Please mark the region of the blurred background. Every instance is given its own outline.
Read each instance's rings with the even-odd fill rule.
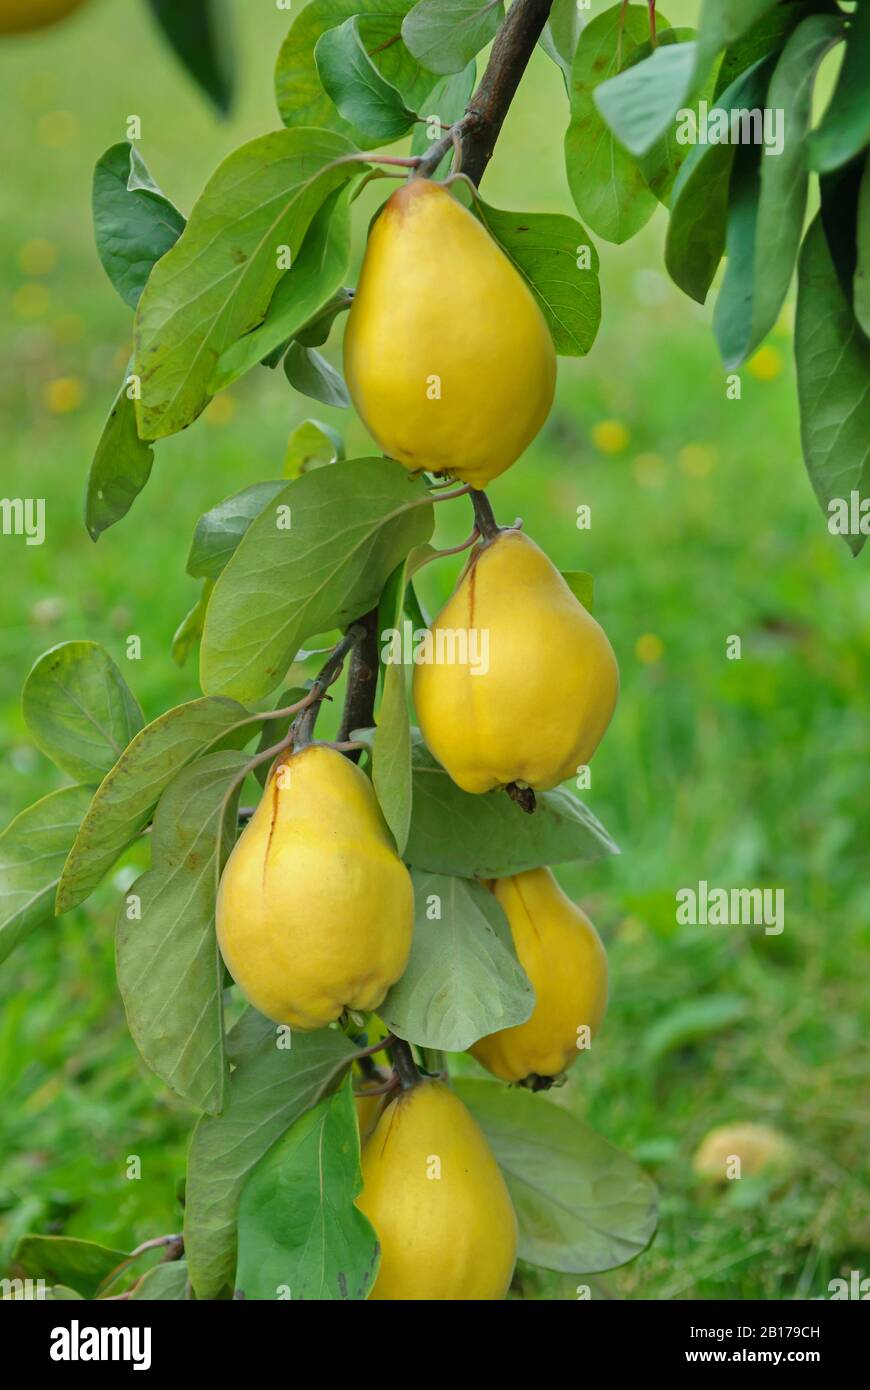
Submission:
[[[588,803],[622,846],[621,857],[558,874],[596,922],[610,951],[612,1004],[599,1040],[554,1097],[640,1161],[661,1185],[661,1224],[652,1246],[631,1265],[593,1281],[595,1296],[645,1299],[826,1297],[829,1278],[868,1268],[868,1065],[866,824],[868,587],[844,543],[828,534],[801,463],[788,312],[742,375],[742,399],[728,401],[709,316],[670,285],[662,266],[664,212],[624,248],[600,244],[604,323],[588,359],[561,359],[557,405],[533,449],[490,489],[501,522],[518,516],[559,567],[595,574],[595,613],[610,635],[623,672],[620,707],[595,761]],[[141,3],[94,0],[64,26],[0,44],[2,495],[46,498],[46,544],[0,537],[0,808],[2,823],[63,779],[30,743],[19,712],[20,687],[36,655],[59,641],[83,636],[106,644],[150,717],[199,694],[195,659],[180,671],[168,650],[175,627],[200,592],[183,568],[199,513],[245,485],[280,474],[290,433],[311,415],[344,432],[350,458],[371,449],[358,419],[294,394],[281,372],[255,371],[215,402],[192,430],[159,446],[151,482],[128,516],[93,545],[81,519],[86,470],[129,356],[131,317],[100,270],[90,228],[90,187],[93,164],[136,114],[142,122],[141,150],[159,184],[186,214],[219,160],[245,140],[277,126],[271,71],[289,19],[271,0],[232,0],[242,84],[233,119],[220,123],[175,63]],[[128,1034],[114,981],[113,924],[118,895],[133,873],[122,869],[84,908],[36,933],[0,970],[0,1270],[20,1232],[66,1233],[124,1247],[180,1227],[178,1197],[192,1115],[143,1069]],[[568,103],[558,68],[536,53],[483,184],[488,201],[505,208],[573,212],[561,158]],[[794,1146],[791,1172],[712,1187],[693,1172],[692,1156],[710,1128],[733,1121],[770,1125]],[[676,927],[674,892],[704,879],[714,886],[784,888],[786,929],[779,937],[740,927]],[[574,1299],[578,1279],[520,1270],[517,1289],[525,1298]],[[462,561],[456,556],[424,570],[419,591],[430,612],[449,592]],[[439,507],[439,543],[458,543],[471,528],[465,500]],[[368,188],[356,221],[358,242],[385,184]],[[692,22],[696,4],[668,4],[671,23]],[[142,637],[142,660],[125,665],[126,636]],[[142,1180],[125,1179],[127,1154],[142,1155]],[[591,505],[592,529],[577,530],[576,508]],[[742,638],[742,660],[726,660],[728,636]],[[325,351],[337,363],[339,330]]]

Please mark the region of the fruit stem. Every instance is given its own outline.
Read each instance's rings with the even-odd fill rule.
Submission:
[[[405,1041],[396,1039],[391,1046],[390,1050],[395,1069],[398,1076],[402,1090],[410,1090],[420,1083],[421,1075],[416,1065],[410,1045]]]
[[[351,625],[342,639],[335,647],[316,677],[311,689],[309,702],[296,718],[288,734],[287,743],[297,750],[310,744],[319,711],[328,689],[341,674],[346,656],[360,643],[367,631],[360,622]]]
[[[478,184],[491,157],[503,123],[524,72],[549,16],[552,0],[514,0],[494,40],[486,68],[464,114],[443,139],[436,142],[420,161],[416,176],[432,177],[446,154],[460,142],[462,168],[473,182]]]
[[[485,492],[472,489],[469,494],[474,511],[476,528],[484,541],[490,541],[496,538],[502,529],[498,525],[491,505]]]
[[[370,726],[373,722],[379,667],[378,636],[378,610],[376,606],[358,621],[364,632],[359,643],[355,645],[350,658],[347,688],[341,722],[337,737],[339,743],[348,742],[350,734],[355,730]],[[347,755],[355,762],[359,762],[359,750],[348,750]]]

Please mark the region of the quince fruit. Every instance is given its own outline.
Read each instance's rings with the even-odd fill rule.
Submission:
[[[375,1227],[381,1246],[381,1266],[370,1297],[376,1300],[502,1300],[508,1290],[516,1258],[517,1220],[502,1174],[482,1132],[466,1107],[442,1082],[423,1080],[388,1104],[362,1151],[363,1190],[356,1203]]]
[[[287,757],[272,774],[258,808],[230,855],[222,876],[217,901],[217,934],[224,961],[246,998],[265,1016],[303,1031],[325,1027],[347,1008],[363,1011],[374,1009],[406,968],[413,928],[413,893],[409,873],[398,856],[369,781],[357,766],[330,747],[313,743]]]
[[[740,1160],[739,1177],[757,1177],[763,1175],[781,1178],[789,1176],[796,1163],[796,1155],[793,1145],[782,1133],[766,1125],[749,1122],[738,1122],[717,1127],[708,1132],[695,1153],[692,1165],[696,1175],[715,1184],[724,1184],[732,1175],[731,1166],[735,1158]]]
[[[549,413],[555,389],[556,357],[551,335],[530,288],[480,223],[440,184],[418,176],[391,195],[372,228],[344,339],[344,366],[348,388],[357,411],[384,452],[411,470],[445,471],[479,489],[512,465],[539,431]]]
[[[573,1063],[579,1055],[580,1028],[587,1025],[590,1037],[597,1033],[607,1007],[608,971],[605,949],[591,921],[564,893],[549,869],[542,868],[493,881],[488,885],[508,918],[517,956],[534,989],[536,1001],[532,1015],[525,1023],[498,1031],[478,1041],[469,1049],[474,1057],[496,1077],[511,1082],[556,1076]]]
[[[430,649],[418,652],[413,684],[418,721],[426,743],[457,785],[467,792],[480,793],[515,782],[538,790],[552,789],[589,762],[610,721],[618,695],[619,679],[616,659],[606,633],[577,599],[543,551],[519,530],[509,529],[475,549],[453,595],[432,624]],[[468,660],[464,660],[457,634],[466,637]]]
[[[52,25],[60,21],[84,4],[86,0],[0,0],[0,33],[14,33],[34,30]]]

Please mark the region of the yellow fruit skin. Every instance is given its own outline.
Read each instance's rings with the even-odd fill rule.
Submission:
[[[433,661],[415,666],[414,697],[419,725],[429,748],[461,789],[476,794],[517,781],[539,790],[552,789],[589,762],[610,721],[618,695],[619,677],[615,655],[603,629],[579,602],[545,554],[520,531],[505,531],[476,555],[432,627],[436,643],[438,630],[475,629],[489,637],[488,672],[474,675],[472,665]]]
[[[383,1094],[368,1095],[363,1091],[355,1093],[354,1100],[361,1143],[364,1143],[375,1126],[380,1109],[384,1102]]]
[[[551,1077],[561,1073],[579,1057],[577,1028],[587,1024],[593,1037],[599,1029],[607,1006],[608,970],[605,949],[591,921],[562,891],[549,869],[543,868],[494,881],[489,885],[508,919],[517,955],[535,991],[536,1004],[529,1021],[482,1038],[470,1050],[476,1059],[499,1079],[515,1082],[530,1076]]]
[[[49,26],[60,21],[84,4],[86,0],[0,0],[0,33],[4,34],[30,31]]]
[[[419,177],[392,194],[372,228],[344,340],[344,370],[353,403],[382,450],[411,470],[446,471],[480,489],[514,463],[542,427],[552,405],[556,374],[556,353],[544,317],[526,283],[479,222],[441,185]],[[440,378],[440,399],[430,399],[432,377]]]
[[[381,1244],[381,1266],[370,1297],[376,1300],[417,1301],[502,1300],[508,1290],[516,1258],[517,1220],[502,1174],[480,1129],[464,1104],[441,1082],[424,1081],[389,1104],[362,1150],[363,1191],[356,1203],[373,1224]],[[430,1177],[437,1159],[440,1163],[440,1177]]]
[[[267,1017],[305,1031],[320,1028],[337,1018],[345,1007],[366,1011],[375,1008],[404,970],[410,949],[413,924],[413,892],[409,874],[397,855],[368,778],[352,763],[330,747],[314,744],[289,757],[269,782],[257,810],[236,845],[223,872],[217,902],[217,932],[223,959],[246,998]]]

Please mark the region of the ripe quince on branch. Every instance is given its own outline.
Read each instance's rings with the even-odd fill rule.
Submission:
[[[363,1191],[356,1203],[373,1224],[381,1244],[381,1266],[370,1298],[377,1300],[501,1300],[506,1296],[516,1259],[518,1222],[502,1173],[482,1132],[465,1105],[441,1082],[425,1079],[389,1102],[362,1151]]]
[[[620,685],[616,659],[605,632],[574,595],[543,551],[519,530],[509,529],[475,549],[454,593],[432,624],[434,660],[414,668],[414,699],[420,728],[431,751],[462,790],[477,794],[516,782],[538,790],[552,789],[589,762],[611,719]],[[438,631],[476,630],[488,640],[488,667],[437,661]]]
[[[607,1007],[608,971],[605,949],[590,919],[567,897],[548,868],[541,868],[490,882],[489,887],[507,916],[518,958],[535,991],[536,1003],[532,1015],[525,1023],[496,1032],[478,1041],[470,1050],[474,1057],[496,1077],[511,1082],[556,1076],[573,1063],[579,1055],[578,1040],[586,1040],[579,1030],[588,1028],[590,1038],[597,1033]]]
[[[373,1010],[404,971],[409,954],[413,927],[413,892],[409,873],[398,856],[369,780],[355,764],[327,745],[312,744],[286,757],[270,778],[256,812],[239,839],[223,871],[217,902],[217,933],[224,961],[248,1001],[267,1017],[305,1031],[325,1027],[346,1009]]]
[[[353,404],[383,451],[411,470],[445,471],[479,489],[512,465],[543,426],[554,398],[556,354],[546,322],[527,284],[481,224],[442,185],[417,176],[390,197],[372,228],[344,339],[344,370]]]

